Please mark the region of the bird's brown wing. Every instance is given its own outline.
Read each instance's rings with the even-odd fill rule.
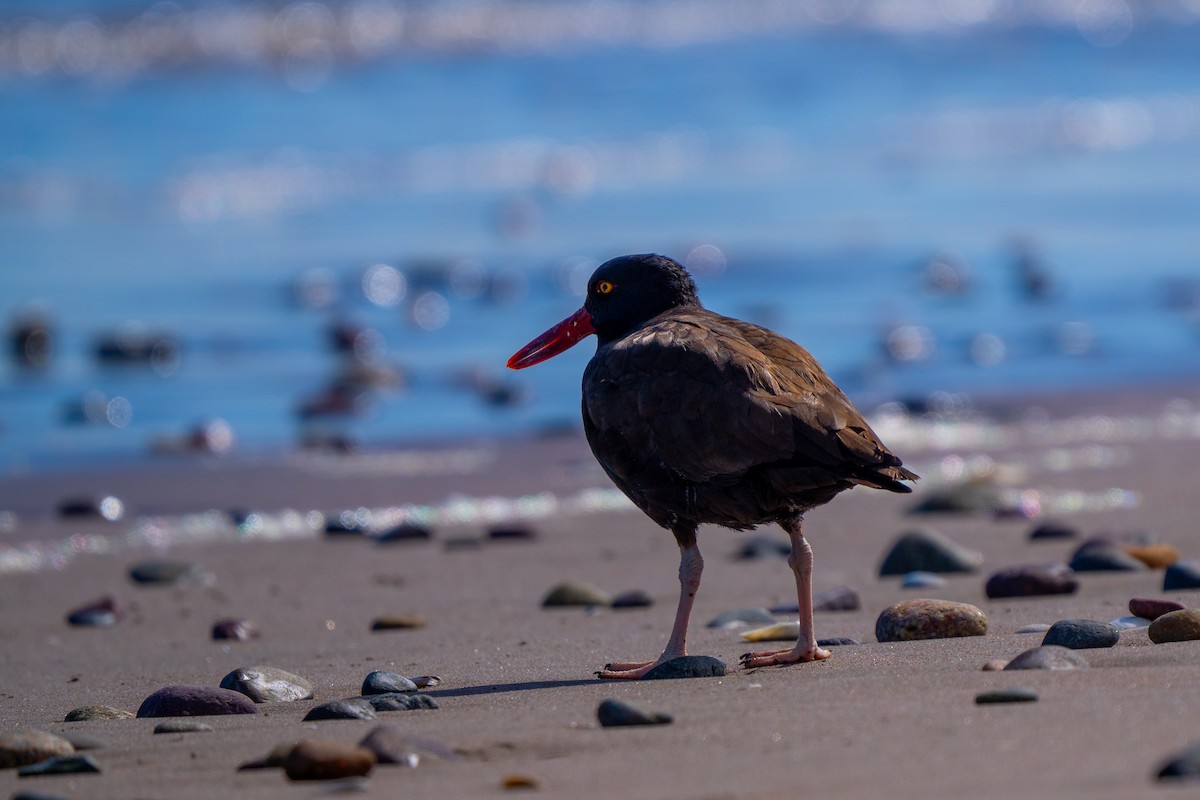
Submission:
[[[757,326],[699,310],[662,315],[640,330],[598,352],[585,377],[585,408],[597,431],[622,437],[628,446],[654,456],[685,479],[698,482],[734,483],[752,468],[769,464],[784,468],[811,468],[848,478],[863,470],[869,473],[901,464],[889,453],[855,409],[808,352],[795,343]]]

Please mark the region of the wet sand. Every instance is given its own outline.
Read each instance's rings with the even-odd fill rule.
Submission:
[[[998,797],[1113,798],[1177,796],[1194,789],[1165,787],[1152,777],[1164,759],[1197,738],[1199,642],[1152,645],[1144,629],[1125,631],[1112,649],[1081,651],[1091,668],[1067,672],[983,672],[981,666],[1040,644],[1042,633],[1016,634],[1022,626],[1068,618],[1113,619],[1127,615],[1130,597],[1165,597],[1200,606],[1200,591],[1162,592],[1162,571],[1081,574],[1075,595],[988,600],[982,589],[988,574],[1008,565],[1066,561],[1081,540],[1030,542],[1036,520],[967,515],[913,515],[910,508],[938,487],[944,457],[989,455],[1011,487],[1035,490],[1056,518],[1088,536],[1149,530],[1190,558],[1200,558],[1195,471],[1198,432],[1174,397],[1200,408],[1200,389],[1177,389],[1009,401],[1000,417],[1028,419],[1027,406],[1041,405],[1052,448],[1027,425],[991,440],[895,441],[882,430],[883,439],[926,479],[911,498],[857,488],[808,516],[817,591],[847,584],[862,595],[862,610],[817,614],[818,637],[850,636],[865,644],[837,647],[827,662],[745,671],[736,662],[750,648],[735,631],[707,629],[704,622],[728,609],[793,602],[792,577],[782,559],[734,560],[745,533],[701,529],[706,568],[693,619],[689,651],[717,656],[730,667],[724,678],[630,683],[599,682],[591,675],[608,661],[654,657],[666,641],[677,594],[677,551],[671,537],[631,508],[584,511],[585,491],[609,486],[579,437],[476,443],[345,457],[294,456],[251,462],[169,461],[143,467],[0,478],[0,508],[19,515],[2,544],[61,543],[78,534],[104,534],[114,553],[69,557],[61,567],[0,575],[1,734],[32,728],[97,736],[101,775],[18,778],[13,770],[0,771],[0,796],[29,791],[71,798],[315,797],[346,784],[292,783],[278,770],[237,772],[239,763],[266,755],[277,743],[315,737],[350,744],[383,722],[452,750],[457,758],[425,758],[418,768],[377,767],[355,793],[369,797],[482,797],[503,795],[506,776],[529,775],[544,797],[754,798],[781,797]],[[211,509],[333,511],[421,502],[465,521],[435,525],[433,542],[383,545],[358,537],[208,542],[173,546],[164,553],[121,535],[149,515],[177,516]],[[64,714],[80,705],[107,704],[135,712],[145,696],[170,683],[216,685],[229,670],[255,664],[273,665],[313,681],[316,700],[261,706],[257,715],[204,718],[215,732],[154,735],[155,719],[64,723]],[[984,556],[978,575],[951,575],[939,589],[909,590],[877,575],[880,560],[898,533],[928,525]],[[877,644],[873,625],[882,608],[919,595],[973,603],[990,617],[986,637]],[[371,670],[440,675],[436,710],[383,713],[373,721],[302,722],[314,704],[355,695]],[[534,498],[545,491],[572,502],[572,511],[526,520],[539,536],[531,542],[485,541],[487,504],[446,502],[453,497]],[[623,610],[540,609],[549,587],[572,578],[615,592],[641,588],[656,600],[652,608]],[[202,565],[211,582],[166,588],[137,587],[126,577],[130,564],[158,555]],[[79,492],[117,494],[129,515],[118,523],[59,520],[54,504]],[[610,696],[674,715],[670,726],[600,729],[595,708]],[[107,593],[128,615],[108,629],[69,627],[66,612]],[[213,642],[210,626],[222,617],[250,618],[263,633],[254,642]],[[1015,686],[1035,688],[1039,702],[979,707],[973,700],[982,691]],[[423,615],[425,628],[372,633],[371,620],[398,612]],[[1101,505],[1113,488],[1127,491],[1123,507]]]

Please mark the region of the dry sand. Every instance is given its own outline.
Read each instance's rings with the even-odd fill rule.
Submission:
[[[744,535],[710,527],[700,532],[707,565],[693,620],[690,652],[718,656],[730,666],[725,678],[633,683],[599,682],[591,674],[608,661],[654,657],[664,644],[675,604],[677,553],[672,538],[632,509],[557,515],[529,522],[541,534],[536,541],[445,547],[446,540],[480,537],[482,524],[438,525],[433,543],[384,546],[362,539],[224,542],[173,547],[168,557],[201,563],[215,578],[210,585],[144,589],[128,582],[128,566],[156,553],[142,546],[70,559],[61,567],[0,575],[0,734],[34,728],[85,733],[103,740],[100,775],[18,778],[13,770],[0,771],[0,795],[31,791],[70,798],[214,798],[316,797],[346,788],[368,797],[482,797],[503,795],[506,775],[530,775],[543,797],[750,798],[784,797],[1119,798],[1192,795],[1195,786],[1163,786],[1152,778],[1163,759],[1200,736],[1200,642],[1154,645],[1143,630],[1125,631],[1114,649],[1082,651],[1092,667],[1073,672],[983,672],[984,662],[1012,657],[1041,641],[1041,634],[1016,634],[1023,625],[1072,617],[1109,620],[1126,615],[1129,597],[1162,597],[1162,571],[1083,574],[1075,595],[990,601],[982,593],[987,574],[1006,565],[1066,560],[1079,541],[1030,543],[1031,520],[907,514],[918,499],[856,489],[809,515],[807,530],[816,552],[816,590],[849,584],[864,598],[862,611],[817,614],[818,636],[855,636],[864,645],[837,647],[827,662],[745,671],[735,665],[748,646],[733,632],[703,627],[719,611],[792,601],[792,576],[782,560],[735,561],[732,555]],[[330,510],[411,502],[442,503],[452,495],[516,497],[551,490],[563,498],[606,483],[580,438],[459,445],[420,459],[396,453],[334,458],[299,457],[258,463],[174,462],[145,467],[0,479],[0,507],[20,516],[5,546],[131,529],[139,515],[188,513],[213,508]],[[1093,500],[1114,487],[1138,493],[1135,507],[1056,514],[1086,535],[1149,529],[1189,558],[1200,557],[1196,430],[1079,423],[1078,413],[1103,412],[1118,420],[1158,420],[1170,396],[1200,401],[1195,389],[1045,399],[1053,415],[1075,414],[1074,427],[1052,423],[1045,429],[1064,439],[1054,459],[1035,435],[987,443],[888,442],[935,487],[944,456],[989,454],[1018,487],[1039,489],[1048,501],[1072,489]],[[261,706],[257,715],[205,718],[215,733],[153,735],[154,719],[64,723],[70,709],[99,702],[135,711],[146,696],[169,683],[215,684],[234,667],[269,664],[313,681],[318,700]],[[311,737],[354,743],[382,721],[457,751],[458,759],[426,758],[417,769],[379,767],[361,784],[290,783],[279,770],[237,772],[241,762],[267,754],[277,743]],[[888,543],[914,525],[930,525],[985,556],[980,574],[949,577],[943,588],[913,592],[875,574]],[[302,722],[313,704],[357,694],[363,676],[374,669],[441,676],[437,710],[383,713],[376,721]],[[874,642],[874,620],[885,606],[916,595],[971,602],[989,614],[987,637],[883,644]],[[592,612],[538,608],[545,590],[563,579],[585,580],[614,592],[642,588],[658,601],[651,609]],[[53,504],[79,491],[111,491],[126,500],[132,516],[116,524],[57,520]],[[673,725],[602,730],[594,711],[609,696],[673,714]],[[111,628],[69,628],[65,612],[108,593],[130,613]],[[214,619],[248,617],[263,631],[257,641],[222,643],[209,639]],[[978,707],[975,694],[1011,685],[1035,688],[1037,703]],[[424,629],[371,633],[374,617],[405,611],[427,617]],[[1200,605],[1196,591],[1169,594],[1190,606]]]

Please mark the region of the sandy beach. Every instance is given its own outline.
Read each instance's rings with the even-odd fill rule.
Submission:
[[[618,500],[577,434],[524,441],[484,441],[333,456],[299,454],[251,461],[164,460],[134,467],[0,477],[0,509],[16,516],[0,543],[8,565],[0,580],[0,735],[32,729],[92,737],[101,774],[26,777],[0,770],[0,794],[79,798],[315,797],[343,790],[365,797],[484,797],[511,794],[505,779],[524,775],[543,797],[748,798],[784,797],[1105,798],[1180,796],[1195,786],[1159,784],[1153,777],[1164,760],[1196,739],[1198,642],[1153,644],[1144,628],[1124,630],[1116,647],[1080,651],[1090,668],[1067,671],[983,671],[986,661],[1007,660],[1041,643],[1042,633],[1017,633],[1024,626],[1074,617],[1105,621],[1127,616],[1130,597],[1167,597],[1194,608],[1198,591],[1163,591],[1163,570],[1080,573],[1074,594],[989,600],[982,587],[990,574],[1007,566],[1066,561],[1085,538],[1147,531],[1188,559],[1200,557],[1195,474],[1197,389],[1177,388],[999,401],[989,419],[940,426],[890,417],[878,427],[882,438],[925,478],[911,498],[858,489],[809,514],[806,531],[815,550],[815,590],[848,585],[862,597],[859,611],[817,613],[817,635],[857,638],[824,662],[748,671],[737,667],[738,655],[752,648],[735,631],[704,627],[718,612],[794,602],[792,577],[782,558],[738,560],[734,553],[749,535],[783,536],[772,528],[749,533],[701,529],[706,565],[688,649],[726,662],[725,677],[631,683],[600,682],[591,674],[609,661],[653,657],[662,649],[675,606],[677,551],[670,535]],[[303,676],[315,686],[313,700],[259,705],[256,714],[205,717],[213,732],[153,734],[157,719],[63,722],[71,709],[98,703],[135,712],[149,694],[174,683],[216,686],[231,669],[265,664]],[[362,536],[304,535],[195,538],[158,549],[148,530],[181,530],[206,511],[272,514],[391,508],[419,504],[431,515],[433,540],[383,544]],[[427,748],[417,769],[378,765],[364,781],[292,782],[278,769],[237,771],[281,743],[313,738],[353,745],[381,723],[394,726]],[[990,464],[998,485],[1077,531],[1075,539],[1031,541],[1028,533],[1044,519],[990,514],[912,514],[913,507],[967,471]],[[978,573],[945,575],[942,587],[908,590],[877,572],[891,541],[913,527],[930,527],[983,556]],[[883,608],[916,596],[971,603],[988,614],[987,636],[879,644],[874,625]],[[439,709],[380,713],[374,721],[302,721],[314,705],[357,695],[364,676],[375,669],[442,678],[428,693]],[[637,588],[656,600],[651,608],[541,609],[546,591],[565,580],[586,581],[614,594]],[[167,588],[134,585],[129,566],[156,556],[196,564],[209,578]],[[610,729],[599,726],[595,709],[605,697],[625,700],[674,716],[670,725]],[[54,510],[64,498],[108,493],[126,503],[123,520],[63,519]],[[125,615],[110,627],[69,626],[66,613],[108,594]],[[252,620],[262,637],[249,641],[212,641],[213,621],[230,616]],[[976,694],[1009,686],[1035,689],[1035,703],[976,705]],[[372,620],[395,613],[421,615],[423,628],[372,632]],[[528,542],[488,539],[487,530],[498,524],[528,526],[537,536]]]

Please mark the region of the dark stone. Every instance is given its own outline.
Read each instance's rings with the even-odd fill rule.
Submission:
[[[522,526],[491,527],[487,532],[486,537],[489,541],[506,542],[531,541],[538,539],[536,531],[531,528]]]
[[[1080,669],[1089,667],[1086,660],[1076,652],[1064,647],[1052,645],[1045,645],[1023,652],[1005,666],[1005,671],[1038,669],[1047,670],[1057,670]]]
[[[423,628],[426,624],[425,618],[418,614],[395,614],[378,617],[371,624],[371,631],[399,630]]]
[[[402,693],[394,692],[395,693],[374,694],[364,698],[371,704],[375,711],[397,711],[440,708],[435,700],[427,694]]]
[[[1163,591],[1200,588],[1200,560],[1178,561],[1167,568],[1164,574]]]
[[[1142,571],[1147,569],[1143,563],[1127,553],[1114,543],[1100,539],[1094,539],[1082,544],[1071,557],[1069,564],[1070,568],[1078,572],[1093,571]]]
[[[876,622],[876,637],[879,642],[892,642],[985,635],[987,630],[987,616],[978,608],[969,604],[950,601],[927,599],[915,599],[900,602],[882,611]]]
[[[124,515],[124,504],[117,498],[110,495],[98,499],[90,497],[79,497],[69,498],[59,503],[57,510],[61,517],[69,519],[93,519],[111,522],[119,521]]]
[[[424,526],[412,523],[404,523],[384,531],[377,537],[377,541],[382,544],[421,542],[427,542],[432,540],[433,534],[431,530]]]
[[[260,633],[254,623],[248,620],[230,618],[216,621],[212,629],[212,640],[246,641],[260,638]]]
[[[89,705],[77,708],[67,713],[64,719],[65,722],[123,719],[131,719],[137,716],[132,712],[105,705]]]
[[[737,627],[744,625],[770,625],[776,622],[775,617],[767,610],[763,608],[744,608],[722,612],[707,623],[706,627],[723,629]]]
[[[814,594],[813,600],[814,611],[836,612],[841,611],[855,611],[861,609],[861,602],[859,594],[852,588],[845,586],[839,586]],[[799,608],[792,604],[790,613],[797,613]],[[775,613],[782,613],[775,609],[771,609]]]
[[[1058,541],[1078,538],[1079,534],[1078,530],[1065,524],[1054,522],[1044,522],[1033,529],[1029,534],[1029,539],[1035,541]]]
[[[666,713],[649,711],[638,706],[623,701],[609,698],[602,701],[597,710],[597,717],[601,727],[611,727],[668,724],[673,721],[673,717]]]
[[[975,700],[976,704],[995,704],[1029,702],[1036,702],[1039,698],[1037,692],[1032,689],[1023,687],[1014,687],[984,692],[976,695]]]
[[[114,598],[110,596],[107,596],[69,612],[66,619],[69,624],[75,626],[110,626],[115,624],[124,616],[123,611],[119,609]]]
[[[740,546],[735,556],[738,560],[753,560],[777,558],[787,558],[791,553],[791,546],[789,541],[767,536],[753,536],[744,541]]]
[[[130,568],[129,575],[131,580],[139,585],[168,586],[203,580],[205,576],[204,570],[194,564],[189,563],[155,559],[138,563]]]
[[[367,698],[349,698],[329,702],[315,707],[304,717],[304,721],[351,719],[370,720],[375,718],[375,708]]]
[[[606,592],[592,585],[578,581],[569,581],[554,586],[545,596],[542,601],[542,608],[581,606],[585,607],[596,606],[609,606],[611,602],[611,596]]]
[[[653,606],[654,600],[649,594],[642,590],[631,590],[622,593],[614,597],[611,602],[611,608],[616,609],[621,609],[644,608]]]
[[[1010,513],[1015,510],[1001,488],[994,484],[974,481],[968,481],[926,493],[926,498],[912,509],[913,513],[949,513],[991,516]]]
[[[351,777],[358,777],[367,775],[375,765],[376,759],[372,751],[362,747],[348,747],[334,743],[315,740],[304,740],[295,746],[284,760],[283,768],[288,778],[292,780],[334,780]]]
[[[856,639],[849,637],[831,637],[817,640],[818,647],[848,646],[846,645],[859,645],[863,643]]]
[[[194,732],[211,732],[215,729],[209,724],[193,720],[185,719],[171,719],[157,724],[153,730],[154,734],[188,733]]]
[[[360,741],[358,746],[370,750],[374,755],[378,764],[414,767],[418,766],[420,756],[415,746],[410,743],[399,729],[391,725],[379,725]]]
[[[1193,780],[1200,779],[1200,743],[1195,743],[1176,753],[1165,763],[1160,768],[1157,774],[1158,780],[1169,779],[1186,779]]]
[[[1114,647],[1119,639],[1119,632],[1110,623],[1086,619],[1068,619],[1058,621],[1051,625],[1043,638],[1042,645],[1059,645],[1073,650]]]
[[[257,712],[254,702],[243,694],[227,689],[203,686],[173,685],[156,691],[144,700],[137,713],[138,718],[220,715],[237,714],[252,714]]]
[[[928,529],[917,529],[902,534],[894,543],[884,558],[879,570],[880,576],[904,575],[916,571],[939,573],[968,573],[977,571],[981,562],[979,555],[949,540],[938,532]]]
[[[370,695],[401,692],[415,692],[418,688],[417,684],[406,677],[387,671],[373,671],[366,676],[361,686],[361,695]]]
[[[1045,564],[1008,567],[999,571],[990,576],[985,585],[985,592],[988,598],[1028,597],[1033,596],[1067,594],[1074,593],[1078,588],[1079,583],[1072,570],[1064,564]]]
[[[342,538],[363,537],[366,532],[366,528],[357,522],[344,522],[340,517],[336,517],[329,520],[325,525],[324,532],[327,538]]]
[[[711,656],[681,656],[658,665],[644,675],[643,680],[675,679],[717,677],[726,675],[726,666],[722,661]]]
[[[71,754],[73,755],[57,756],[29,765],[21,767],[17,770],[18,777],[90,773],[101,773],[100,767],[90,755],[84,754]]]

